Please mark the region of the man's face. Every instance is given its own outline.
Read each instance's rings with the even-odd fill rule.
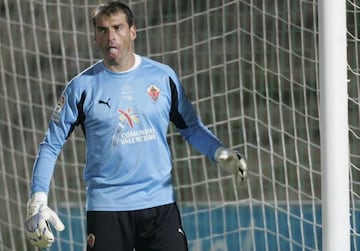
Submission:
[[[107,67],[113,70],[125,70],[129,68],[133,65],[133,42],[136,37],[136,30],[134,26],[130,27],[129,26],[126,20],[126,15],[122,12],[118,12],[109,16],[106,15],[100,16],[96,19],[95,32],[95,41],[102,53],[104,58],[105,64]]]

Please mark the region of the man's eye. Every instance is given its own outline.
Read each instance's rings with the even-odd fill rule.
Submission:
[[[97,29],[99,33],[105,33],[106,31],[106,29],[101,27],[98,27]]]

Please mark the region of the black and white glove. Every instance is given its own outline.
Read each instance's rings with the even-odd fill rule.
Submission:
[[[61,220],[54,211],[47,206],[47,194],[43,192],[37,192],[32,195],[27,203],[27,213],[25,225],[25,229],[26,235],[29,240],[33,246],[40,248],[47,248],[51,246],[54,241],[54,236],[51,230],[49,223],[58,231],[63,231],[65,227]]]
[[[227,172],[231,174],[234,174],[236,179],[238,183],[242,183],[247,177],[247,163],[244,157],[238,152],[227,148],[221,147],[220,147],[216,150],[215,155],[215,159],[219,167],[223,169]]]

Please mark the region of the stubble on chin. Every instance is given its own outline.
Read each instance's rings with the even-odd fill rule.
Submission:
[[[117,59],[108,59],[107,62],[108,65],[111,66],[119,66],[119,63],[115,60]]]

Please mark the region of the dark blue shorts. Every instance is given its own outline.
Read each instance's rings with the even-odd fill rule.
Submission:
[[[147,209],[132,211],[121,211],[117,212],[109,211],[87,211],[87,251],[133,251],[134,247],[136,251],[188,251],[188,246],[185,234],[181,223],[180,214],[176,203],[156,207]]]

